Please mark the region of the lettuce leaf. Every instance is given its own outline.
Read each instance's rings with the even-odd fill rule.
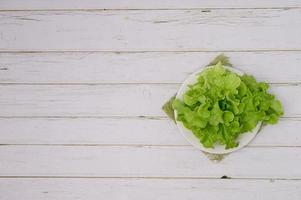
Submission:
[[[182,122],[185,127],[193,132],[203,145],[208,148],[213,148],[217,144],[225,145],[225,149],[233,148],[239,145],[237,139],[239,135],[252,130],[257,126],[258,122],[262,121],[269,124],[273,124],[277,123],[278,119],[283,113],[283,109],[279,100],[275,99],[274,95],[268,93],[268,83],[257,82],[254,77],[247,75],[240,76],[224,68],[223,62],[219,62],[211,67],[204,70],[198,75],[196,83],[190,86],[183,96],[183,101],[177,98],[173,101],[172,106],[177,112],[176,120]]]

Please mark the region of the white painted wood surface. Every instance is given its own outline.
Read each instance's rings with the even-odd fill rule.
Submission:
[[[300,163],[301,155],[301,148],[297,147],[247,147],[228,156],[223,160],[221,164],[210,161],[204,153],[191,146],[178,146],[174,147],[168,146],[91,146],[49,146],[5,145],[0,147],[0,157],[5,158],[1,161],[0,172],[0,176],[50,176],[69,177],[71,176],[90,177],[158,177],[219,178],[226,175],[232,178],[297,179],[301,179],[301,170],[297,167]]]
[[[208,1],[200,0],[185,0],[185,2],[178,0],[151,1],[147,0],[83,0],[85,1],[79,0],[54,0],[50,1],[32,0],[27,0],[26,2],[21,0],[2,0],[0,5],[0,9],[6,10],[47,9],[181,9],[194,8],[192,9],[201,8],[272,8],[279,8],[300,7],[301,5],[300,1],[296,0],[243,0],[245,1],[229,0],[226,1],[222,0],[212,0]]]
[[[0,195],[0,200],[31,199],[89,199],[214,199],[282,199],[299,200],[301,196],[301,171],[299,166],[301,161],[300,109],[301,95],[301,38],[301,16],[300,1],[290,0],[237,1],[233,0],[189,1],[103,0],[71,1],[67,0],[39,1],[1,0],[0,5]],[[208,63],[215,55],[224,51],[236,67],[255,76],[259,80],[271,83],[271,90],[284,103],[285,115],[277,125],[265,127],[249,146],[238,152],[229,155],[219,163],[210,162],[205,155],[191,147],[183,138],[174,125],[161,110],[162,104],[172,96],[186,76]],[[225,175],[233,179],[219,179]]]
[[[93,179],[78,178],[66,179],[43,179],[39,178],[31,179],[4,179],[0,179],[0,198],[4,200],[19,199],[21,195],[23,200],[42,199],[48,200],[59,199],[83,199],[88,200],[111,199],[151,200],[156,199],[186,199],[235,200],[246,199],[244,200],[261,199],[272,199],[276,200],[291,199],[299,199],[300,195],[300,185],[299,181],[288,180],[277,180],[273,181],[265,180],[237,180],[187,179],[179,179],[175,180],[171,179]]]
[[[180,83],[191,73],[208,64],[208,61],[213,59],[218,54],[215,52],[155,52],[133,53],[87,52],[60,52],[58,53],[6,53],[0,54],[0,83],[32,83],[36,84],[41,83],[69,83],[67,84],[76,83],[141,83]],[[273,51],[271,52],[228,52],[225,54],[231,58],[231,63],[244,72],[254,75],[260,81],[265,81],[275,83],[292,83],[301,82],[301,51],[293,51],[289,52],[285,51]]]
[[[68,51],[84,51],[88,50],[109,51],[191,51],[208,50],[215,51],[238,50],[300,50],[301,43],[300,38],[301,15],[300,8],[294,9],[219,9],[206,12],[199,10],[119,10],[97,11],[20,11],[2,12],[0,16],[1,25],[0,50],[5,51],[57,51],[61,50]]]
[[[163,103],[170,99],[178,90],[180,84],[121,84],[89,85],[0,85],[0,108],[2,116],[16,117],[21,116],[35,117],[52,116],[78,116],[85,117],[89,116],[108,117],[114,116],[119,117],[152,116],[166,116],[161,108]],[[301,87],[298,85],[272,85],[270,89],[281,101],[285,110],[285,117],[297,117],[301,115],[301,108],[298,103],[301,102]]]
[[[189,145],[178,132],[173,122],[166,118],[87,118],[57,118],[0,118],[0,124],[1,130],[3,134],[0,134],[0,140],[2,144],[51,145],[106,145],[125,145],[129,146],[146,145],[159,145],[178,146]],[[301,129],[301,121],[298,119],[281,119],[277,125],[269,126],[264,127],[258,136],[252,142],[249,146],[301,146],[301,135],[299,130]]]

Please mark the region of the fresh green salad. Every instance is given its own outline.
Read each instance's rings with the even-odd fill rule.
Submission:
[[[275,99],[274,95],[268,93],[268,84],[263,82],[257,82],[253,76],[247,75],[240,76],[224,68],[221,62],[217,64],[209,67],[197,75],[197,82],[189,87],[183,96],[183,100],[175,99],[172,105],[177,112],[176,120],[181,121],[186,128],[192,131],[194,135],[198,138],[204,147],[213,149],[215,144],[225,145],[226,149],[237,147],[238,143],[237,139],[239,135],[250,131],[257,126],[258,122],[263,121],[264,123],[273,124],[277,123],[279,117],[283,114],[283,110],[280,101]]]

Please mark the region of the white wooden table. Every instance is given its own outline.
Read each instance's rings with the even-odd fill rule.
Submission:
[[[301,105],[301,0],[256,0],[251,1],[221,0],[198,1],[194,0],[163,0],[159,1],[141,0],[43,0],[0,0],[0,183],[0,200],[70,199],[95,200],[106,199],[139,200],[168,199],[245,200],[250,199],[301,200]],[[228,156],[220,163],[212,163],[199,151],[190,146],[179,133],[174,125],[161,110],[162,104],[172,96],[186,76],[206,64],[220,52],[225,52],[235,66],[261,80],[271,83],[271,89],[283,103],[286,114],[277,125],[266,127],[249,146]],[[220,179],[223,175],[232,179]]]

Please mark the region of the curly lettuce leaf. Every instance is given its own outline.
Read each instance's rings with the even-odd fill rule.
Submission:
[[[199,140],[202,145],[208,148],[213,148],[217,144],[225,145],[226,150],[238,146],[237,138],[244,133],[250,131],[256,127],[258,123],[262,121],[269,124],[273,124],[277,123],[278,119],[283,113],[283,109],[279,100],[275,99],[274,95],[268,93],[268,83],[257,82],[254,77],[247,75],[240,76],[226,69],[222,62],[218,62],[198,75],[196,83],[190,86],[183,96],[183,100],[177,99],[173,101],[172,106],[177,112],[176,120],[181,121],[186,128],[192,131]]]

